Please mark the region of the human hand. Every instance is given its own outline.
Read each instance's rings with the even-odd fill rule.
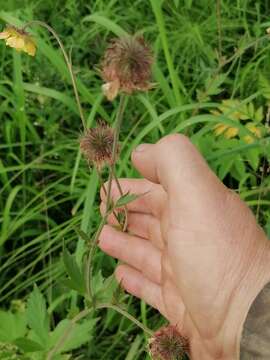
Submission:
[[[169,135],[155,144],[143,144],[133,152],[132,159],[134,165],[145,179],[124,179],[120,181],[124,192],[147,193],[129,204],[128,233],[120,232],[113,227],[115,221],[113,215],[109,219],[109,225],[105,226],[101,234],[99,246],[106,253],[123,261],[127,265],[119,265],[116,271],[116,277],[128,292],[142,299],[160,311],[172,324],[177,325],[179,332],[189,339],[190,353],[191,359],[207,360],[214,359],[238,359],[242,326],[252,301],[270,278],[270,252],[268,240],[262,229],[258,226],[252,213],[240,199],[238,195],[225,187],[210,169],[202,157],[188,139],[181,135]],[[116,200],[120,195],[114,183],[111,196]],[[101,212],[105,209],[105,196],[102,192]]]

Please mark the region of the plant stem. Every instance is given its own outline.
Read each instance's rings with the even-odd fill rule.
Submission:
[[[119,106],[116,118],[115,124],[115,128],[113,144],[112,151],[112,163],[110,169],[109,175],[107,195],[106,204],[106,210],[98,229],[93,238],[91,246],[88,257],[86,263],[86,294],[88,299],[94,303],[94,296],[92,288],[92,263],[95,251],[98,241],[101,232],[104,226],[107,222],[107,219],[111,211],[110,206],[111,191],[114,165],[116,161],[118,143],[121,125],[123,117],[124,109],[124,105],[125,99],[124,95],[121,95],[120,100]]]
[[[115,122],[115,129],[113,145],[112,152],[112,161],[108,182],[108,188],[106,206],[106,212],[107,212],[110,206],[111,190],[112,186],[112,182],[115,164],[116,160],[117,150],[119,138],[120,130],[123,117],[124,107],[125,96],[122,94],[120,97],[120,101],[118,111]]]
[[[113,176],[113,177],[117,185],[120,195],[121,196],[125,195],[124,194],[122,190],[121,185],[119,181],[114,167],[112,168]],[[126,204],[124,207],[125,217],[125,219],[122,231],[125,232],[127,230],[128,220],[128,210]]]
[[[106,197],[107,195],[107,191],[105,186],[104,183],[101,172],[100,171],[97,166],[96,169],[99,179],[101,186],[102,189],[105,195]],[[113,214],[114,216],[118,222],[121,227],[121,223],[117,213],[114,209],[113,212]]]
[[[24,29],[31,26],[32,25],[38,25],[47,29],[54,37],[57,41],[63,54],[65,61],[69,71],[74,91],[74,93],[77,104],[78,109],[82,123],[84,130],[86,129],[86,122],[81,104],[79,95],[77,87],[76,81],[71,62],[67,54],[63,44],[57,33],[56,33],[54,29],[44,22],[36,20],[34,20],[25,24]]]
[[[108,213],[107,213],[103,216],[102,220],[99,225],[98,229],[93,238],[90,245],[91,246],[89,252],[86,263],[86,280],[85,278],[86,284],[86,292],[88,300],[92,301],[93,304],[94,302],[94,296],[92,288],[92,263],[95,251],[99,238],[101,232],[103,228],[107,221]]]
[[[219,61],[222,61],[222,32],[221,15],[221,0],[216,0],[216,13],[217,21],[218,33],[218,37]]]
[[[132,315],[122,308],[115,304],[105,303],[106,304],[101,304],[97,305],[97,309],[108,308],[112,309],[116,311],[128,319],[140,328],[149,335],[152,336],[153,334],[153,333],[149,328],[144,325]]]
[[[73,328],[74,325],[80,320],[92,312],[93,310],[92,308],[89,308],[85,309],[78,314],[72,319],[70,324],[65,331],[59,340],[48,354],[46,357],[46,360],[52,360],[54,355],[59,351],[61,350],[61,349],[68,337]]]
[[[52,360],[54,355],[59,351],[60,351],[68,337],[74,326],[77,322],[85,317],[91,313],[94,309],[92,308],[88,308],[83,310],[73,318],[63,334],[59,340],[55,345],[49,352],[46,358],[46,360]],[[98,310],[103,309],[111,309],[116,311],[128,319],[140,328],[150,336],[154,335],[153,334],[153,333],[149,328],[145,326],[132,315],[128,313],[128,312],[117,305],[115,304],[105,303],[101,303],[96,306],[97,311]]]

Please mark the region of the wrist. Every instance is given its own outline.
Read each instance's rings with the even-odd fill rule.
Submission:
[[[224,331],[225,343],[230,344],[232,359],[236,360],[240,358],[240,345],[244,324],[251,306],[257,296],[268,282],[270,281],[270,247],[269,242],[264,235],[264,237],[250,261],[249,266],[235,290],[232,297],[226,320],[224,324]]]

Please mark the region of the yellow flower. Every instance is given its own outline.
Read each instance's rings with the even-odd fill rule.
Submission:
[[[221,123],[222,124],[217,124],[214,128],[214,132],[216,136],[223,134],[225,138],[229,139],[234,137],[239,133],[239,129],[238,128],[229,126]]]
[[[223,124],[217,124],[216,126],[215,124],[214,131],[215,135],[218,136],[222,134],[228,127],[227,125]]]
[[[224,136],[227,140],[228,139],[234,138],[237,134],[238,136],[239,130],[239,128],[230,127],[225,131]]]
[[[35,56],[36,50],[36,45],[32,37],[25,31],[12,26],[7,26],[4,30],[4,31],[0,33],[0,39],[1,39],[5,40],[6,44],[7,45],[15,49],[20,52],[21,51],[25,52],[31,56]]]
[[[248,123],[246,126],[250,132],[251,132],[255,135],[254,136],[248,135],[244,136],[244,141],[249,144],[254,142],[255,138],[261,138],[262,134],[261,135],[261,130],[253,123]]]

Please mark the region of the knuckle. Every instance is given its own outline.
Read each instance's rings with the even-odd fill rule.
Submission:
[[[190,146],[191,142],[189,138],[186,136],[182,134],[177,133],[175,134],[171,134],[164,137],[158,142],[159,145],[164,146],[169,146],[176,147],[174,146],[181,147]]]

